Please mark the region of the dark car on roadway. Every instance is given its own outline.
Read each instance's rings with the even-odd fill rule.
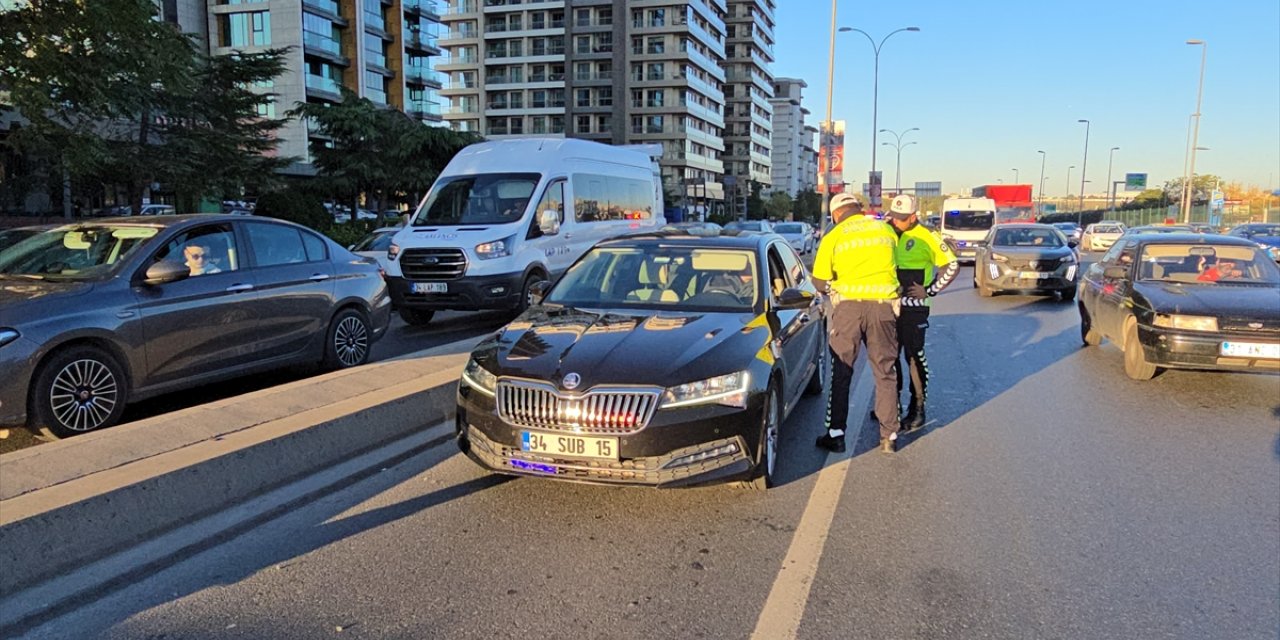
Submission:
[[[1228,231],[1227,235],[1244,238],[1255,242],[1277,262],[1280,262],[1280,223],[1250,223],[1237,226]]]
[[[724,225],[724,230],[729,231],[748,231],[766,233],[773,232],[773,224],[768,221],[762,220],[747,220],[745,221],[731,221]]]
[[[1127,236],[1143,235],[1162,234],[1184,234],[1197,233],[1190,225],[1145,225],[1127,229],[1123,234]]]
[[[1227,236],[1189,233],[1128,236],[1120,241],[1098,262],[1090,266],[1081,279],[1079,301],[1082,341],[1092,347],[1107,338],[1124,350],[1124,369],[1129,378],[1148,380],[1162,368],[1280,371],[1280,269],[1254,242]]]
[[[1078,245],[1082,237],[1083,231],[1079,224],[1072,222],[1058,222],[1051,225],[1061,231],[1068,240],[1074,240]]]
[[[973,285],[982,297],[989,297],[1000,292],[1059,293],[1064,300],[1074,299],[1079,263],[1074,241],[1068,239],[1056,228],[1047,224],[1015,223],[996,225],[978,248],[975,257]]]
[[[227,215],[183,215],[101,220],[51,227],[0,251],[0,403],[0,424],[28,423],[64,437],[116,424],[127,402],[293,363],[322,362],[333,369],[364,364],[373,343],[386,332],[391,304],[378,267],[305,227],[277,220]]]
[[[661,232],[600,242],[549,288],[539,285],[532,308],[474,348],[458,387],[456,423],[460,448],[479,465],[495,472],[598,483],[674,486],[741,479],[761,490],[773,483],[781,425],[804,393],[821,394],[826,346],[826,309],[803,264],[790,246],[777,235],[748,234],[710,237]]]

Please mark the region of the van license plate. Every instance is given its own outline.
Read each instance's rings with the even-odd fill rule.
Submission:
[[[435,293],[447,293],[448,289],[447,283],[441,283],[429,282],[425,283],[421,282],[412,283],[412,292],[416,294]]]
[[[563,457],[592,458],[614,460],[618,460],[618,438],[589,437],[572,435],[521,431],[521,451]]]
[[[1280,344],[1251,343],[1243,342],[1224,342],[1221,346],[1221,355],[1228,356],[1255,358],[1280,359]]]

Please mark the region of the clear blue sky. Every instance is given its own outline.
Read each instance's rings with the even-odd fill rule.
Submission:
[[[1182,174],[1189,113],[1194,113],[1201,47],[1183,44],[1190,38],[1209,43],[1200,138],[1196,173],[1215,173],[1228,180],[1280,189],[1280,3],[1276,0],[1223,0],[1217,3],[1182,0],[1025,0],[1020,2],[969,0],[839,0],[837,24],[862,29],[879,38],[898,27],[919,26],[922,32],[894,34],[881,51],[879,127],[894,130],[921,127],[903,139],[919,141],[902,152],[904,187],[918,180],[942,180],[944,191],[955,192],[974,185],[1013,181],[1015,166],[1023,183],[1036,184],[1040,173],[1040,150],[1047,151],[1046,195],[1064,194],[1068,165],[1074,165],[1071,193],[1078,193],[1085,133],[1081,118],[1091,120],[1087,176],[1090,193],[1104,191],[1110,147],[1117,146],[1113,180],[1127,172],[1146,172],[1155,186]],[[830,17],[829,0],[779,0],[775,75],[802,78],[809,84],[806,100],[814,126],[824,118]],[[870,167],[873,56],[871,44],[859,33],[837,34],[834,118],[846,120],[846,180],[860,186]],[[881,145],[876,163],[889,187],[893,185],[895,150]]]

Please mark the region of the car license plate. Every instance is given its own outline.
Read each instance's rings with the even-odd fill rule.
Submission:
[[[611,437],[594,437],[563,434],[521,431],[521,451],[556,456],[618,460],[618,439]]]
[[[1280,359],[1280,344],[1253,343],[1241,342],[1223,342],[1221,346],[1221,355],[1228,356],[1255,358]]]
[[[425,282],[416,282],[412,284],[412,292],[416,294],[433,293],[447,293],[448,289],[447,283]]]
[[[1020,272],[1018,277],[1022,279],[1046,279],[1051,277],[1055,274],[1044,272],[1033,272],[1023,271],[1025,272]]]

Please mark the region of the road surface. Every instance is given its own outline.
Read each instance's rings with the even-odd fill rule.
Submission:
[[[1280,628],[1280,376],[1171,372],[1145,383],[1126,379],[1116,347],[1082,348],[1074,304],[1016,295],[979,299],[967,271],[937,301],[930,335],[930,425],[891,456],[875,451],[875,426],[864,423],[849,454],[827,456],[811,444],[821,428],[822,399],[805,399],[784,425],[779,486],[761,494],[726,486],[670,491],[601,487],[488,476],[445,444],[197,555],[33,631],[36,638],[761,638],[1273,638]],[[865,416],[868,379],[857,379],[852,409]]]

